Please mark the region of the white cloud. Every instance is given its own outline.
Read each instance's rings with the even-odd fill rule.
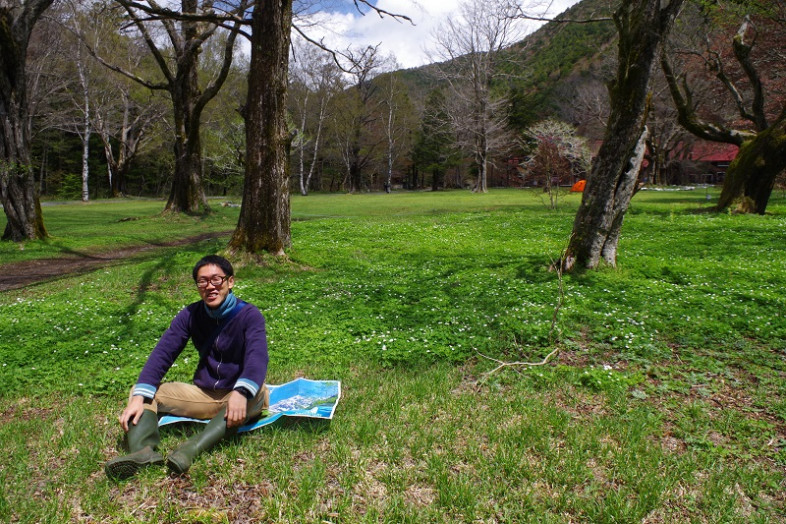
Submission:
[[[357,47],[380,44],[380,50],[384,55],[393,54],[401,66],[405,68],[416,67],[428,63],[428,49],[434,30],[453,13],[457,11],[461,0],[435,0],[418,2],[414,0],[378,0],[375,4],[378,8],[388,12],[411,17],[412,23],[387,16],[381,17],[367,7],[365,17],[354,9],[346,10],[347,1],[342,9],[331,12],[323,11],[313,16],[315,21],[320,20],[318,25],[303,28],[310,37],[317,39],[324,39],[324,43],[339,49],[345,49],[349,46]],[[535,4],[530,2],[529,14],[554,16],[579,1],[577,0],[541,0]],[[527,33],[537,28],[539,24],[532,22],[527,22]]]

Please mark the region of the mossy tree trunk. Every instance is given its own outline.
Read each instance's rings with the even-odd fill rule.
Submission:
[[[786,169],[786,109],[776,122],[753,138],[744,142],[735,158],[729,166],[717,208],[723,210],[740,200],[740,211],[764,214],[773,189],[776,177]]]
[[[31,129],[28,111],[27,88],[25,72],[28,45],[33,26],[54,0],[29,0],[23,4],[15,1],[0,0],[0,196],[7,222],[2,238],[15,241],[46,238],[47,234],[44,224],[31,163],[30,148]]]
[[[616,266],[617,245],[624,216],[634,191],[647,134],[645,125],[649,96],[649,83],[652,67],[662,40],[669,31],[684,0],[663,1],[659,0],[624,0],[613,16],[619,34],[617,74],[610,86],[610,112],[603,143],[593,164],[574,223],[572,235],[561,263],[564,270],[568,271],[578,267],[592,269],[598,266],[601,259],[611,266]]]
[[[724,87],[738,109],[740,121],[747,122],[752,128],[733,129],[730,125],[717,123],[718,118],[702,118],[692,92],[684,75],[680,80],[665,52],[662,56],[661,65],[673,100],[678,111],[678,121],[687,131],[705,140],[736,145],[739,149],[727,172],[717,207],[720,212],[739,202],[738,211],[764,214],[777,176],[786,169],[786,105],[771,123],[765,110],[766,89],[758,69],[763,67],[760,62],[755,64],[751,57],[757,40],[755,26],[747,15],[743,20],[731,43],[735,58],[744,73],[749,85],[749,100],[744,99],[742,90],[735,85],[718,54],[713,52],[705,59],[707,67]]]
[[[286,119],[287,95],[287,81],[292,13],[292,0],[257,0],[254,4],[252,22],[251,55],[248,82],[248,98],[245,110],[246,128],[246,169],[242,205],[238,224],[228,246],[229,252],[269,253],[282,256],[291,243],[290,226],[289,171],[288,153],[292,138],[289,134]]]

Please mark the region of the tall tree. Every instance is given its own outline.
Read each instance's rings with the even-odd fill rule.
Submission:
[[[610,112],[603,143],[593,164],[574,223],[573,231],[561,263],[564,271],[580,267],[591,269],[597,267],[601,259],[611,266],[616,266],[617,248],[623,220],[633,194],[644,154],[647,135],[646,123],[649,87],[652,68],[662,41],[669,31],[685,0],[623,0],[613,16],[618,32],[618,61],[616,77],[609,86]]]
[[[287,80],[293,11],[292,0],[254,0],[251,24],[251,64],[249,70],[248,100],[245,108],[246,130],[246,171],[242,207],[237,227],[228,246],[228,251],[256,253],[262,251],[281,256],[291,243],[289,191],[289,154],[292,138],[286,123]],[[382,14],[369,0],[354,0],[355,5],[364,4]]]
[[[733,37],[721,40],[725,47],[731,47],[731,55],[713,47],[713,43],[721,39],[708,35],[705,39],[709,47],[703,52],[693,49],[674,50],[672,54],[688,54],[689,59],[700,55],[706,70],[712,73],[736,110],[736,118],[727,117],[721,112],[725,105],[715,97],[704,96],[696,87],[696,74],[693,74],[693,86],[687,75],[677,73],[667,52],[662,54],[661,63],[675,105],[679,113],[679,121],[689,132],[702,139],[737,145],[739,149],[736,157],[729,166],[717,207],[722,210],[740,200],[739,210],[761,214],[765,212],[777,176],[786,169],[786,105],[781,98],[784,92],[781,76],[783,72],[783,39],[786,35],[786,2],[776,0],[763,8],[758,4],[742,2],[736,4],[749,10]],[[763,30],[759,30],[756,21],[761,25]]]
[[[237,18],[228,23],[230,29],[225,41],[223,59],[220,68],[203,88],[199,81],[199,57],[206,40],[214,36],[222,24],[211,17],[214,6],[213,0],[180,0],[180,12],[175,12],[153,0],[138,2],[134,0],[116,0],[123,7],[131,22],[143,37],[163,76],[163,82],[145,79],[103,58],[102,63],[151,89],[164,90],[169,93],[173,107],[175,172],[169,197],[165,207],[165,211],[193,213],[206,212],[209,208],[201,180],[202,166],[200,132],[201,115],[207,103],[215,97],[226,78],[231,66],[234,46],[242,21]],[[175,59],[169,59],[151,25],[151,20],[158,20],[165,31]],[[248,5],[245,0],[241,0],[235,11],[243,13]]]
[[[59,60],[75,68],[75,75],[68,75],[77,82],[71,84],[65,91],[70,102],[71,111],[56,110],[59,127],[78,136],[82,144],[81,199],[86,203],[89,199],[89,173],[90,142],[94,130],[92,123],[93,112],[92,95],[92,85],[94,76],[91,70],[91,66],[96,63],[90,59],[84,45],[76,38],[64,38],[60,47]],[[78,11],[75,4],[71,4],[70,14],[61,23],[72,32],[76,32],[75,27],[87,25],[84,14]],[[66,74],[71,73],[70,69]]]
[[[240,217],[228,247],[231,252],[267,252],[280,257],[291,244],[289,186],[289,153],[292,137],[289,132],[286,119],[288,70],[292,17],[292,0],[254,0],[252,19],[251,58],[248,80],[248,99],[245,109],[246,131],[246,171]]]
[[[375,96],[378,87],[372,80],[386,64],[386,60],[378,52],[378,46],[368,46],[360,51],[349,50],[346,54],[349,61],[348,71],[351,77],[352,89],[345,93],[347,103],[345,112],[341,115],[347,125],[343,127],[347,134],[343,141],[346,145],[344,155],[347,168],[349,187],[350,192],[362,191],[364,185],[363,178],[363,171],[369,163],[376,148],[381,142],[381,137],[376,137],[369,141],[370,134],[366,133],[379,116],[377,109],[380,101]]]
[[[390,72],[382,83],[380,91],[382,102],[380,109],[382,114],[381,122],[386,143],[384,157],[384,186],[386,191],[390,193],[395,164],[404,149],[411,135],[408,131],[415,126],[414,108],[396,72]],[[401,67],[396,64],[393,68],[397,70]]]
[[[0,199],[8,222],[1,238],[15,241],[43,238],[47,236],[35,183],[30,154],[31,125],[28,107],[26,73],[27,50],[33,28],[42,15],[55,0],[28,0],[23,3],[11,0],[0,0]]]
[[[501,62],[513,59],[514,55],[503,51],[520,38],[516,17],[519,11],[519,3],[511,0],[463,0],[459,7],[457,16],[451,18],[436,32],[437,60],[442,62],[435,67],[440,79],[448,83],[452,105],[450,117],[469,154],[473,155],[477,176],[475,191],[486,192],[489,163],[492,152],[502,144],[507,145],[513,140],[507,134],[507,104],[503,93],[495,92],[492,83],[501,66]]]

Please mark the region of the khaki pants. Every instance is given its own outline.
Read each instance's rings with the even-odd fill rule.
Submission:
[[[227,404],[232,390],[204,390],[194,385],[180,382],[169,382],[161,384],[151,403],[145,403],[145,408],[156,413],[167,414],[198,419],[213,419]],[[248,400],[246,421],[256,417],[269,407],[269,389],[263,384],[255,397]]]

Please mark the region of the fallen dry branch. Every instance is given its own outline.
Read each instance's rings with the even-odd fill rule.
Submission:
[[[498,364],[495,368],[483,374],[482,379],[477,382],[478,386],[482,385],[490,376],[502,369],[511,368],[518,372],[518,367],[537,367],[546,365],[552,358],[560,352],[560,347],[555,340],[555,335],[560,310],[564,302],[564,287],[562,267],[560,263],[556,263],[552,258],[550,267],[554,270],[557,275],[558,285],[558,298],[557,303],[553,311],[549,333],[548,337],[549,341],[549,346],[554,346],[554,349],[539,362],[525,362],[521,361],[511,362],[506,362],[486,355],[475,349],[476,353],[482,357]],[[561,260],[565,252],[560,255]]]

